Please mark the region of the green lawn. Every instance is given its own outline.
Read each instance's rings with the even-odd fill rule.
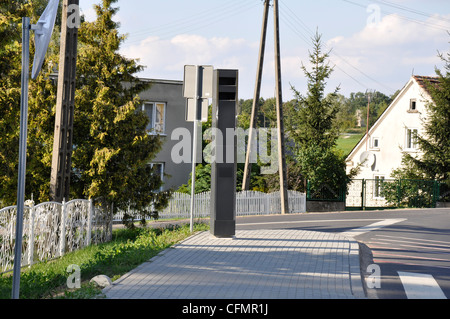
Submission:
[[[85,248],[68,254],[58,259],[34,265],[30,268],[26,267],[22,268],[20,283],[20,298],[27,299],[59,298],[76,299],[87,299],[96,297],[102,290],[88,283],[92,277],[102,274],[109,276],[113,281],[159,253],[191,235],[188,224],[183,226],[173,226],[165,229],[139,228],[134,230],[122,229],[113,230],[113,240],[107,243],[89,246]],[[74,264],[80,266],[82,286],[78,289],[67,289],[67,281],[69,274],[66,267]],[[12,273],[0,274],[0,299],[7,299],[11,298],[12,282]],[[203,231],[209,229],[209,224],[194,224],[194,231]]]
[[[337,143],[337,149],[339,149],[343,151],[346,156],[349,154],[354,147],[360,140],[363,136],[365,134],[350,134],[344,133],[338,138]]]

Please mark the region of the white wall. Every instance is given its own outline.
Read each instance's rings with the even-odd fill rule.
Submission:
[[[386,179],[391,178],[391,174],[393,170],[401,166],[402,154],[402,149],[406,152],[406,128],[414,128],[418,129],[419,136],[424,134],[423,125],[423,120],[426,115],[426,94],[424,91],[412,77],[397,97],[369,131],[369,139],[367,143],[367,151],[370,151],[375,157],[375,164],[369,168],[367,164],[362,167],[360,173],[354,178],[361,179],[372,179],[377,175],[383,175]],[[347,159],[347,171],[356,166],[360,161],[361,154],[366,151],[366,135],[354,149]],[[410,112],[410,99],[416,99],[416,112]],[[379,138],[379,148],[372,148],[373,138]],[[416,151],[407,151],[418,155],[420,154]]]

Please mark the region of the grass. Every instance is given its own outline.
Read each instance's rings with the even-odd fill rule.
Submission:
[[[163,229],[145,228],[138,228],[134,230],[122,229],[114,229],[113,234],[113,241],[97,245],[92,245],[77,251],[69,253],[58,259],[37,264],[22,270],[20,281],[20,299],[49,299],[54,298],[81,299],[96,298],[101,296],[101,289],[89,283],[90,279],[99,274],[108,275],[113,281],[159,253],[191,235],[189,225],[167,227]],[[78,265],[81,271],[81,289],[67,289],[67,280],[71,274],[66,271],[68,266],[73,264]],[[0,299],[7,299],[11,298],[12,282],[12,273],[0,274]],[[194,232],[209,229],[208,224],[194,224]]]
[[[337,148],[343,151],[344,155],[347,156],[352,150],[355,146],[360,140],[364,134],[358,133],[360,134],[347,134],[343,133],[338,139],[337,142]]]

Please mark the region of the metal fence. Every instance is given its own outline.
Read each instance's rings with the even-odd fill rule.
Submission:
[[[408,207],[427,207],[431,208],[436,207],[436,201],[445,200],[444,194],[441,190],[445,185],[433,180],[394,179],[354,179],[348,186],[346,198],[346,205],[347,209],[360,209],[383,208]]]
[[[66,253],[93,244],[109,241],[112,236],[112,216],[110,207],[97,205],[91,200],[76,199],[66,203],[48,202],[30,206],[25,206],[23,220],[22,257],[21,264],[25,266],[62,256]],[[13,268],[17,207],[13,206],[0,209],[0,273],[9,271]]]
[[[257,215],[281,214],[281,201],[279,192],[267,193],[252,191],[242,191],[236,193],[236,216]],[[191,198],[190,194],[180,193],[175,192],[169,202],[168,206],[163,211],[159,212],[159,219],[180,218],[190,218],[190,204]],[[195,202],[194,218],[210,217],[210,191],[196,194],[194,198]],[[289,190],[288,195],[289,213],[301,213],[306,212],[306,194]],[[130,211],[120,211],[112,218],[116,221],[121,221],[125,213],[132,214],[136,220],[144,218],[137,213]]]
[[[443,202],[450,202],[450,185],[444,183],[440,183],[439,186],[439,197],[438,201]]]
[[[345,188],[336,189],[336,187],[332,187],[326,184],[323,184],[319,187],[313,188],[308,181],[307,187],[306,198],[309,201],[324,201],[341,202],[345,202],[345,197],[346,193]]]

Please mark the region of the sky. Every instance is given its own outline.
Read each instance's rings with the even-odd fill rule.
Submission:
[[[317,31],[322,36],[323,50],[329,53],[329,65],[335,68],[327,82],[326,93],[333,92],[338,86],[340,93],[348,97],[351,92],[379,91],[389,96],[404,86],[412,75],[434,76],[436,67],[442,70],[444,64],[438,56],[438,52],[446,54],[450,51],[450,1],[444,0],[279,0],[282,95],[284,102],[294,97],[292,87],[304,95],[307,91],[307,82],[301,65],[310,70],[309,53],[312,49],[312,38]],[[239,99],[253,98],[264,8],[262,0],[167,0],[163,1],[147,0],[118,0],[114,6],[120,8],[113,20],[120,22],[120,33],[128,35],[119,52],[129,58],[137,59],[146,69],[137,76],[153,79],[183,80],[184,65],[211,65],[216,69],[239,69]],[[275,96],[274,36],[274,13],[272,7],[269,16],[261,91],[261,97],[267,99]],[[101,0],[80,0],[80,9],[88,21],[94,20],[96,15],[93,6]]]

